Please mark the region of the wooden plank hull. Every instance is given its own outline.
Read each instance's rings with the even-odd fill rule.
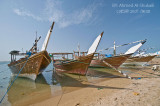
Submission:
[[[28,61],[27,60],[27,58],[24,58],[19,60],[15,62],[12,62],[9,64],[8,65],[11,70],[13,74],[13,75],[17,75],[23,66],[24,67],[21,72],[19,75],[21,77],[28,77],[34,80],[37,76],[38,74],[42,73],[43,70],[50,64],[51,60],[51,58],[50,58],[48,53],[46,52],[48,51],[43,51],[38,53],[34,55],[30,56],[32,57],[29,57]],[[26,63],[26,65],[25,66],[24,65]],[[27,64],[26,62],[26,60],[27,62]]]
[[[64,61],[55,60],[55,63],[53,64],[56,72],[60,73],[64,73],[62,72],[67,73],[71,73],[76,74],[85,75],[88,69],[88,67],[92,59],[94,54],[88,54],[90,55],[80,57],[76,60],[62,60]]]
[[[106,58],[102,59],[100,59],[92,60],[90,66],[93,67],[100,67],[113,68],[113,67],[117,69],[120,65],[124,63],[132,54],[127,54],[129,55],[123,55],[111,57]],[[106,64],[104,63],[108,63],[108,65]]]
[[[138,57],[132,57],[128,59],[127,60],[125,63],[132,62],[148,62],[153,59],[156,55],[152,56],[148,56]]]
[[[157,56],[155,55],[153,56],[145,56],[141,57],[137,56],[138,57],[132,57],[126,60],[126,62],[122,65],[143,65],[147,63],[155,57]]]

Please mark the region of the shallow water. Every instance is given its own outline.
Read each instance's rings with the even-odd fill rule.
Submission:
[[[60,76],[53,72],[53,67],[51,63],[44,71],[41,75],[39,75],[35,81],[25,78],[18,77],[5,97],[1,105],[19,105],[23,103],[23,104],[27,105],[42,101],[46,99],[48,99],[55,96],[61,95],[62,93],[66,93],[70,92],[86,87],[91,87],[98,88],[101,86],[95,86],[91,84],[96,83],[97,83],[104,80],[109,80],[112,78],[123,77],[121,74],[111,69],[99,68],[89,68],[86,76],[82,76],[71,74],[64,74]],[[15,77],[14,78],[11,74],[11,72],[7,65],[10,62],[0,62],[0,99],[1,99],[7,90],[7,89]],[[65,88],[65,92],[64,90]]]

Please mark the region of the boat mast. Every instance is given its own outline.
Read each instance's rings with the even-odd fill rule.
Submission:
[[[41,35],[37,40],[37,30],[36,32],[36,37],[35,42],[32,47],[29,51],[30,52],[31,52],[34,53],[32,52],[37,53],[37,44],[41,37]]]
[[[116,53],[116,49],[115,40],[114,42],[114,53],[113,53],[115,57]]]
[[[77,46],[78,52],[78,56],[81,56],[80,49],[80,44],[78,42],[78,48]]]
[[[35,49],[34,47],[36,54],[37,52],[37,32],[36,30],[36,34],[35,45]]]
[[[46,51],[46,49],[48,45],[49,40],[53,29],[54,23],[55,22],[53,22],[48,32],[44,42],[42,46],[41,51]]]

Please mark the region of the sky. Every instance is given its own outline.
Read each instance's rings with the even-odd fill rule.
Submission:
[[[41,49],[43,42],[50,27],[54,20],[55,24],[53,30],[48,46],[47,50],[49,53],[58,52],[72,52],[77,49],[79,43],[81,51],[87,51],[97,36],[103,31],[105,32],[98,48],[98,50],[104,49],[113,46],[113,42],[115,41],[117,46],[118,45],[131,42],[139,40],[147,39],[147,41],[142,48],[154,47],[154,49],[147,52],[155,52],[160,50],[160,0],[0,0],[0,57],[0,61],[9,61],[10,57],[9,52],[13,50],[25,51],[30,49],[34,42],[36,35],[36,30],[38,36],[42,36],[38,44],[39,49]],[[116,49],[118,53],[124,53],[132,45]],[[122,4],[138,4],[138,7],[119,7]],[[145,5],[149,4],[153,4],[152,7],[140,7],[141,4]],[[129,10],[129,13],[121,13],[120,14],[121,10]],[[103,53],[111,53],[114,51],[110,50],[111,51],[103,51]],[[130,13],[134,11],[138,9],[138,13]],[[141,13],[140,10],[145,10],[145,13]],[[114,4],[118,5],[118,7],[114,7]]]

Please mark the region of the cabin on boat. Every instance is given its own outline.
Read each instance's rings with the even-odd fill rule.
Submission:
[[[20,51],[14,50],[9,53],[10,55],[11,53],[11,62],[17,61],[16,60],[16,55],[20,55],[19,54]]]
[[[17,56],[26,56],[26,55],[30,53],[18,53],[21,51],[15,50],[12,51],[8,54],[11,54],[11,63],[14,62],[16,62],[17,58]],[[25,59],[27,57],[23,58]],[[21,59],[23,59],[22,57]]]

